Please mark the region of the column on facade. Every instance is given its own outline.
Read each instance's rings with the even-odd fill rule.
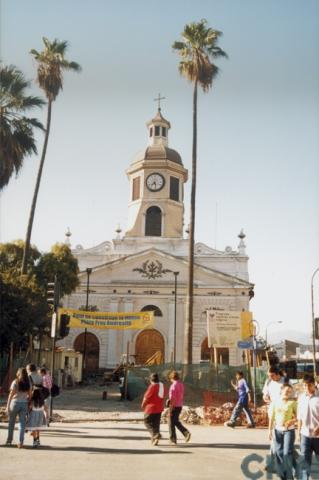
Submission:
[[[130,328],[130,330],[124,330],[123,333],[122,347],[123,353],[126,353],[127,349],[127,343],[129,340],[130,344],[129,351],[132,355],[134,352],[133,344],[132,340],[133,336],[133,332]],[[124,299],[124,312],[133,312],[133,303],[131,299]]]
[[[115,330],[111,330],[110,328],[108,338],[107,359],[107,365],[110,366],[115,366],[118,360],[117,358],[116,345],[117,335],[117,331]],[[113,312],[117,312],[118,310],[118,299],[116,298],[112,298],[110,302],[110,311]]]

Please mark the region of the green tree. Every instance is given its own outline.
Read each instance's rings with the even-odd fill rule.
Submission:
[[[27,274],[21,276],[20,270],[24,247],[24,242],[20,240],[15,242],[0,245],[0,323],[1,351],[8,348],[11,342],[18,344],[35,331],[43,332],[45,328],[50,325],[50,315],[51,311],[47,303],[47,282],[52,281],[57,274],[61,282],[61,296],[69,294],[76,289],[78,282],[78,267],[77,260],[72,254],[68,246],[59,243],[53,246],[50,253],[41,254],[37,248],[33,246],[29,250]]]
[[[0,65],[0,190],[6,186],[14,173],[18,174],[22,166],[25,157],[37,152],[34,131],[35,128],[43,129],[42,124],[36,119],[25,116],[25,113],[36,107],[42,107],[45,102],[41,99],[37,97],[27,95],[26,90],[30,86],[30,82],[26,81],[22,72],[14,66],[4,66]]]
[[[226,53],[217,45],[222,32],[213,29],[208,26],[207,21],[204,19],[197,23],[195,22],[186,25],[181,35],[183,41],[176,41],[172,46],[173,50],[177,52],[181,58],[179,65],[179,70],[180,74],[193,84],[193,130],[192,153],[192,175],[189,230],[188,277],[187,306],[187,312],[185,326],[185,341],[184,360],[186,364],[192,364],[193,322],[193,294],[194,272],[194,243],[195,221],[196,191],[197,169],[197,95],[199,86],[205,92],[209,91],[218,72],[218,68],[211,60],[220,57],[227,57]]]
[[[43,90],[48,101],[48,106],[45,137],[43,148],[32,201],[27,230],[22,265],[22,274],[25,274],[27,270],[27,260],[29,252],[33,223],[37,200],[47,148],[50,131],[51,122],[52,104],[56,99],[63,86],[63,72],[69,70],[80,72],[81,68],[78,63],[67,61],[65,57],[68,45],[66,41],[61,42],[56,39],[51,42],[46,38],[43,38],[44,45],[44,49],[41,53],[34,49],[30,52],[34,57],[38,64],[37,77],[40,88]]]
[[[52,282],[56,274],[59,281],[60,287],[60,296],[68,295],[72,293],[79,284],[78,275],[79,271],[77,259],[72,254],[70,248],[66,245],[57,243],[52,247],[51,252],[43,254],[40,259],[35,268],[35,273],[39,284],[46,287],[48,282]]]

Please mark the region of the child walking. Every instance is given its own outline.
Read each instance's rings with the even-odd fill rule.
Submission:
[[[255,428],[255,423],[249,408],[249,403],[250,397],[249,388],[245,379],[244,380],[244,375],[242,371],[236,371],[236,384],[231,382],[232,387],[237,391],[238,395],[238,400],[232,413],[230,420],[224,423],[224,426],[235,428],[236,420],[240,414],[243,409],[245,413],[248,421],[247,428]]]
[[[297,404],[296,400],[292,399],[293,388],[289,384],[282,387],[280,399],[272,403],[269,408],[269,440],[274,440],[274,445],[277,474],[282,480],[293,479],[293,453],[295,437],[295,429],[297,417]]]
[[[27,428],[31,433],[33,437],[33,448],[37,448],[40,444],[40,430],[47,429],[47,424],[49,412],[45,404],[43,396],[40,388],[34,387],[30,403],[30,410],[28,419],[27,424]]]

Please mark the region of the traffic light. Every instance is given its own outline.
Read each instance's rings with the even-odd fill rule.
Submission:
[[[48,282],[47,285],[47,302],[48,304],[53,306],[53,310],[56,311],[59,303],[60,292],[59,283],[56,277],[54,282]]]
[[[59,337],[63,338],[67,336],[69,333],[70,328],[69,325],[70,320],[70,316],[66,314],[62,314],[60,315],[59,328]]]
[[[48,282],[47,285],[47,303],[53,305],[54,307],[55,303],[55,282]]]

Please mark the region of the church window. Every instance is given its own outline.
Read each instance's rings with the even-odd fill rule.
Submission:
[[[152,137],[153,132],[153,128],[151,127],[149,131],[149,136]]]
[[[179,179],[171,176],[170,179],[170,199],[177,201],[179,201]]]
[[[141,312],[146,311],[152,311],[154,312],[154,316],[158,316],[162,317],[163,316],[162,312],[157,306],[153,305],[145,305],[141,310]]]
[[[132,199],[133,201],[139,199],[140,197],[140,177],[138,176],[133,179],[133,184]]]
[[[160,136],[160,126],[155,126],[155,136]]]
[[[165,137],[166,137],[166,127],[162,127],[162,136]]]
[[[152,206],[147,209],[146,214],[145,232],[145,236],[161,236],[162,232],[162,214],[160,208],[156,206]]]

